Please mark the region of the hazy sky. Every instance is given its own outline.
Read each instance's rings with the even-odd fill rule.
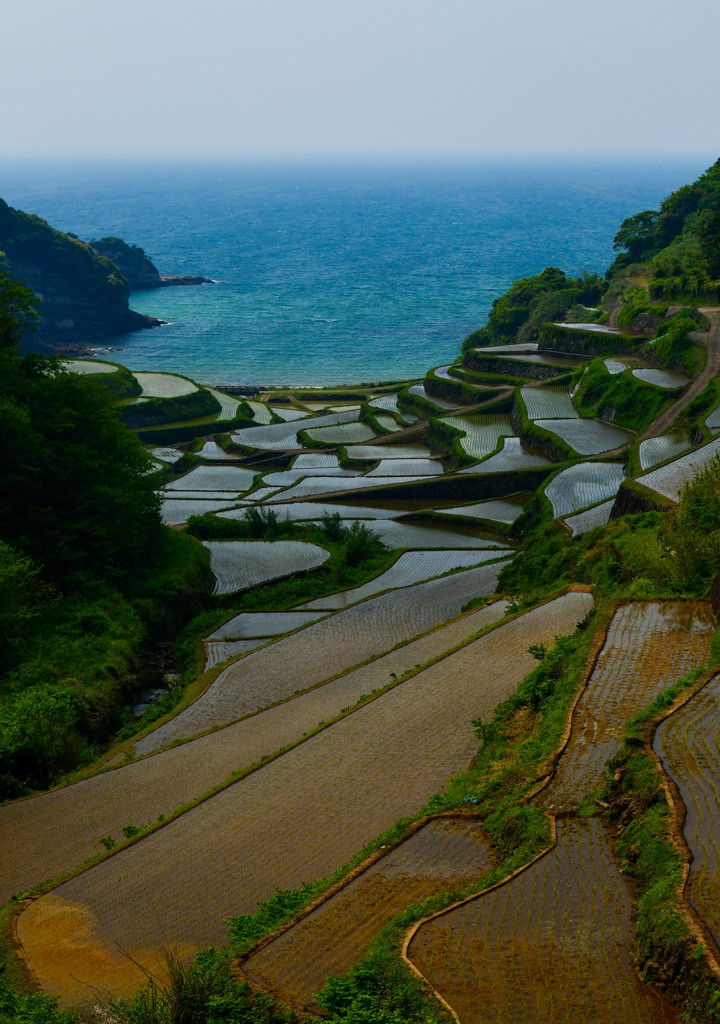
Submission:
[[[172,0],[1,0],[0,89],[3,96],[0,154],[150,155],[173,154],[259,156],[365,155],[430,156],[541,153],[713,153],[720,143],[720,2],[709,0]]]

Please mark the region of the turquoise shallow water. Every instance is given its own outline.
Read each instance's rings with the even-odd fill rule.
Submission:
[[[135,369],[168,369],[208,382],[329,384],[407,378],[454,358],[465,335],[483,323],[493,299],[515,279],[557,264],[568,272],[603,271],[612,257],[612,239],[623,217],[657,204],[669,191],[695,178],[709,161],[689,159],[658,163],[481,164],[458,166],[309,166],[0,164],[0,195],[12,205],[43,216],[55,226],[88,239],[115,234],[144,247],[163,274],[203,274],[218,283],[134,294],[132,307],[170,322],[165,327],[98,342],[104,354]]]

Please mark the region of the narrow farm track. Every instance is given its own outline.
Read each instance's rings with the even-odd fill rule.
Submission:
[[[705,367],[689,386],[681,397],[666,410],[640,435],[641,440],[661,434],[672,425],[680,414],[692,400],[704,391],[712,378],[720,374],[720,308],[703,307],[698,310],[710,321],[711,326],[708,332],[693,332],[690,336],[692,341],[707,349],[707,358]]]
[[[177,716],[135,744],[137,753],[145,754],[179,738],[188,737],[256,711],[334,676],[458,615],[463,605],[479,594],[492,594],[499,567],[480,566],[476,568],[373,598],[323,619],[290,636],[251,653],[228,666],[201,697]]]
[[[634,937],[630,893],[614,862],[605,833],[597,818],[559,821],[557,846],[509,883],[424,923],[411,941],[407,955],[456,1012],[462,1024],[577,1024],[588,1021],[599,1024],[680,1024],[676,1012],[660,995],[640,982],[632,967],[630,955]]]
[[[0,906],[12,896],[80,865],[84,860],[101,852],[100,837],[111,835],[116,841],[121,839],[119,829],[131,823],[136,826],[157,820],[225,781],[232,772],[301,739],[303,734],[336,717],[341,710],[420,664],[439,657],[480,630],[502,618],[506,605],[501,601],[471,613],[321,686],[268,710],[180,746],[176,746],[56,791],[0,807],[0,830],[3,836],[3,868],[0,883]]]
[[[580,800],[600,782],[604,765],[619,749],[627,721],[649,704],[660,692],[685,673],[705,661],[714,629],[714,618],[708,605],[688,602],[637,602],[622,607],[615,613],[604,645],[591,676],[574,712],[570,739],[550,786],[540,793],[539,800],[554,812],[576,808]]]
[[[654,747],[669,774],[678,787],[687,812],[683,832],[693,857],[685,895],[708,927],[716,943],[720,944],[720,678],[716,677],[687,704],[661,724],[656,733]]]
[[[244,971],[252,980],[290,1004],[318,1011],[312,996],[321,990],[329,976],[342,976],[366,953],[377,933],[390,918],[406,907],[434,895],[468,885],[491,866],[492,861],[482,826],[476,822],[444,820],[429,823],[308,915],[243,964]]]
[[[160,945],[171,944],[185,954],[224,939],[223,919],[250,911],[276,888],[296,887],[307,879],[328,875],[400,816],[417,813],[429,795],[469,762],[476,746],[470,718],[489,714],[535,663],[527,650],[529,644],[549,643],[556,634],[571,632],[593,605],[588,593],[570,593],[514,619],[425,670],[139,842],[32,902],[17,919],[18,936],[43,989],[68,1001],[89,995],[87,984],[119,991],[138,985],[139,971],[118,950],[118,945],[149,966],[156,962]]]

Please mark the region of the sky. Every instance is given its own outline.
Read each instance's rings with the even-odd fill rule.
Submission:
[[[353,0],[15,0],[1,0],[0,92],[4,96],[0,156],[95,156],[112,158],[158,156],[438,158],[512,155],[714,153],[720,134],[720,62],[717,58],[720,18],[719,0]]]

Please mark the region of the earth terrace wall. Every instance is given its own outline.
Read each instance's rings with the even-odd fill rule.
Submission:
[[[677,507],[675,502],[641,484],[635,479],[625,479],[621,485],[610,515],[611,521],[627,514],[635,514],[653,511],[664,511],[671,510]]]
[[[393,500],[416,499],[427,499],[433,501],[470,501],[502,497],[524,491],[533,491],[542,485],[551,473],[560,468],[556,465],[495,473],[482,474],[480,463],[478,475],[459,475],[435,476],[412,483],[373,487],[371,491],[352,491],[353,500],[369,499],[375,504],[381,499]],[[337,498],[347,501],[349,492],[344,491]],[[329,501],[332,495],[326,493],[322,500]]]
[[[577,461],[581,457],[558,436],[538,426],[528,418],[524,403],[518,391],[516,391],[511,417],[512,427],[525,445],[536,450],[552,461],[559,462]]]
[[[470,369],[479,373],[537,380],[551,378],[558,375],[558,367],[514,360],[506,356],[479,355],[471,351],[465,355],[464,365]]]
[[[541,329],[538,348],[539,352],[555,353],[559,355],[567,354],[587,356],[588,358],[618,354],[632,355],[647,339],[643,337],[636,337],[629,335],[617,335],[596,331],[567,328],[547,322]]]

